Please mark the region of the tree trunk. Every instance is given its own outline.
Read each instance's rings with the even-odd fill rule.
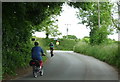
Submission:
[[[119,20],[118,28],[120,28],[120,0],[118,3],[118,11],[119,19],[118,22]],[[119,53],[120,53],[120,42],[118,42],[118,53]],[[120,41],[120,29],[118,32],[118,41]],[[119,54],[118,55],[119,59],[120,59],[120,58]]]
[[[99,0],[98,1],[98,28],[100,28],[100,9]]]
[[[46,33],[46,38],[49,38],[49,33]]]

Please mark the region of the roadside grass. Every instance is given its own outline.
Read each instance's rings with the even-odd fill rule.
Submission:
[[[66,50],[73,51],[73,48],[76,43],[77,43],[76,40],[72,39],[60,39],[60,45],[56,46],[55,47],[56,50]]]
[[[100,59],[100,60],[112,65],[116,66],[116,67],[120,68],[120,56],[118,52],[118,44],[116,43],[111,44],[107,45],[107,44],[100,45],[96,45],[92,46],[84,42],[79,42],[79,43],[75,45],[74,50],[76,52],[87,55],[92,56],[98,59]]]

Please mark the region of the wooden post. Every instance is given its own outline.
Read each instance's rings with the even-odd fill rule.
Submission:
[[[100,29],[100,6],[99,8],[100,4],[99,6],[99,0],[98,1],[98,26]]]
[[[118,16],[119,14],[118,20],[119,24],[118,22],[118,28],[120,28],[120,1],[118,1],[117,5],[118,3]],[[120,41],[120,31],[119,29],[118,36],[118,41]],[[119,44],[120,44],[120,43],[119,42]]]

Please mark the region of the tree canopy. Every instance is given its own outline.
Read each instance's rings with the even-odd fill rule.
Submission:
[[[82,20],[83,21],[79,23],[85,24],[88,28],[89,27],[91,31],[90,32],[90,43],[93,44],[99,44],[104,43],[107,38],[107,34],[108,35],[111,33],[112,29],[111,27],[112,23],[111,11],[112,5],[110,2],[100,2],[99,1],[99,5],[98,5],[98,3],[98,2],[81,2],[77,3],[70,3],[71,6],[72,4],[75,8],[79,8],[78,17],[81,21]],[[98,22],[100,19],[100,26],[99,26]],[[99,6],[100,9],[99,11],[98,8],[98,7]],[[98,12],[99,14],[100,12],[100,18],[99,16]]]
[[[37,30],[37,27],[40,24],[47,18],[52,15],[59,15],[60,11],[61,11],[61,7],[62,3],[61,2],[59,3],[54,2],[50,3],[46,2],[28,2],[30,3],[24,2],[3,2],[2,5],[2,23],[3,27],[2,29],[3,37],[2,42],[3,62],[2,60],[3,66],[3,74],[6,73],[8,73],[13,74],[16,68],[18,68],[22,67],[27,66],[30,59],[31,42],[30,41],[32,37],[32,32],[33,34],[34,30]],[[42,29],[42,26],[41,28],[39,27],[38,29]],[[14,66],[15,65],[17,66]]]

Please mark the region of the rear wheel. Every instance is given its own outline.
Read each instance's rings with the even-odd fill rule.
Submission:
[[[33,75],[36,79],[37,77],[37,72],[33,71]]]
[[[43,68],[42,66],[40,73],[40,76],[43,76],[44,73]]]
[[[36,66],[33,66],[33,75],[36,79],[37,77],[37,71]]]

